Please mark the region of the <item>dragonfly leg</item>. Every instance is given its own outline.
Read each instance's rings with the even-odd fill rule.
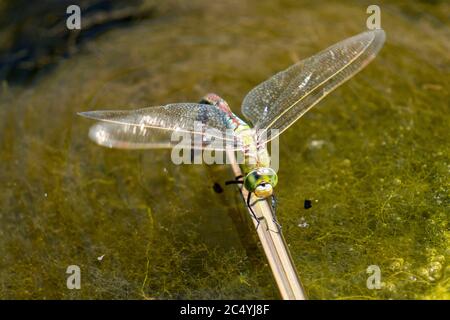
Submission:
[[[252,192],[249,192],[247,198],[247,202],[246,200],[247,205],[250,210],[253,217],[257,222],[256,230],[257,230],[260,224],[260,221],[264,218],[258,218],[252,208],[252,204],[250,203],[251,197]]]
[[[276,210],[278,201],[274,193],[273,195],[272,193],[271,202],[273,217],[273,222],[274,222],[280,231],[282,228],[278,221],[276,214]]]
[[[235,180],[227,181],[226,180],[225,185],[236,184],[243,184],[243,180],[238,180],[244,177],[241,175],[238,176],[237,177],[236,175]]]
[[[251,201],[251,192],[249,192],[246,201],[247,207],[248,207],[250,211],[252,216],[257,222],[256,230],[257,229],[259,228],[260,222],[263,218],[258,218],[253,210],[252,205],[258,201],[260,200],[255,201],[253,204],[249,201]],[[226,180],[225,185],[238,184],[243,184],[243,179],[242,181],[243,176],[241,175],[235,177],[235,180],[227,181]],[[240,188],[240,190],[242,196],[242,191]]]
[[[274,193],[273,195],[272,193],[271,200],[271,207],[272,207],[274,214],[276,211],[276,210],[278,202],[277,198]]]
[[[238,184],[243,184],[243,181],[233,180],[229,181],[227,181],[226,180],[225,185]]]

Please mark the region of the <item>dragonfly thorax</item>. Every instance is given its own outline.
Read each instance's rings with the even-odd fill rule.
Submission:
[[[273,189],[276,185],[278,181],[278,178],[276,173],[272,168],[268,167],[262,167],[251,170],[244,178],[244,185],[246,189],[250,192],[254,193],[258,198],[266,198],[272,195]]]

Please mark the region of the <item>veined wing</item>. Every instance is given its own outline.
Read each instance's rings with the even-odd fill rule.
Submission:
[[[180,103],[156,107],[152,107],[134,110],[98,111],[81,112],[80,115],[100,121],[90,128],[89,136],[92,140],[100,145],[113,148],[132,149],[167,148],[178,147],[196,149],[226,150],[224,149],[239,150],[242,144],[239,137],[234,135],[232,130],[228,130],[227,123],[228,114],[213,105],[192,103]]]
[[[302,60],[289,68],[273,76],[250,91],[245,98],[242,105],[242,111],[245,116],[252,121],[261,138],[259,142],[263,143],[271,140],[285,130],[329,93],[362,69],[373,59],[384,43],[385,35],[383,29],[365,32],[338,43],[309,58]],[[271,129],[277,129],[278,133],[271,134]]]

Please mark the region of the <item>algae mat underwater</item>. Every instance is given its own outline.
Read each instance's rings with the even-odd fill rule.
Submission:
[[[217,194],[212,187],[233,177],[227,166],[173,165],[168,150],[128,151],[99,148],[86,137],[90,123],[75,116],[78,111],[101,109],[131,109],[180,101],[196,101],[210,90],[226,98],[233,111],[239,114],[242,97],[254,86],[280,70],[366,28],[368,1],[327,2],[301,1],[224,1],[215,3],[204,1],[133,2],[133,22],[120,22],[79,42],[54,38],[47,44],[27,33],[17,40],[17,32],[42,23],[36,16],[18,29],[12,23],[2,29],[1,43],[3,80],[0,96],[0,297],[26,299],[179,299],[279,299],[272,276],[250,228],[243,204],[232,187]],[[449,122],[449,5],[443,1],[409,3],[392,1],[380,3],[382,26],[387,36],[385,46],[372,64],[327,97],[281,136],[277,215],[309,299],[449,299]],[[80,290],[69,290],[66,285],[68,265],[79,265],[82,274]],[[15,44],[27,40],[38,48],[26,61],[14,60]],[[381,289],[367,289],[367,266],[378,265],[381,271]],[[17,11],[8,1],[0,6],[3,23]],[[312,200],[312,208],[304,209],[304,199]],[[43,48],[58,48],[40,54]]]

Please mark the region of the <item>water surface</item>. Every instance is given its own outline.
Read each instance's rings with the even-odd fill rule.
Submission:
[[[279,299],[272,275],[255,239],[236,189],[230,188],[218,195],[211,187],[233,177],[226,166],[172,165],[169,151],[129,151],[104,149],[87,140],[90,122],[75,115],[79,111],[144,107],[182,101],[196,101],[210,90],[223,96],[237,114],[246,92],[272,74],[337,42],[365,30],[367,1],[320,4],[314,1],[223,1],[218,3],[208,1],[137,2],[132,5],[134,12],[152,10],[129,23],[113,25],[81,41],[45,45],[61,49],[61,54],[30,55],[25,64],[5,64],[0,99],[0,289],[1,298],[40,299],[130,299],[222,299]],[[449,45],[448,4],[443,1],[408,3],[381,3],[382,25],[388,35],[386,45],[368,68],[333,93],[283,134],[280,143],[279,200],[278,217],[309,298],[317,299],[407,299],[449,298],[449,117]],[[74,264],[82,268],[82,290],[66,289],[66,267]],[[370,291],[366,286],[368,265],[381,267],[382,289]],[[12,55],[12,41],[3,41],[0,47]],[[13,39],[13,30],[4,28],[4,39]],[[312,199],[312,208],[305,210],[303,200]]]

